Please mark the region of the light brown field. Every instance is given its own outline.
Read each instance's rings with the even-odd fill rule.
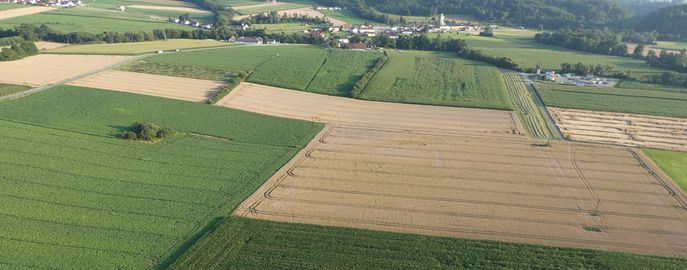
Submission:
[[[322,18],[326,18],[335,26],[342,26],[347,24],[347,22],[341,20],[335,19],[328,17],[319,11],[314,9],[311,7],[307,7],[305,8],[296,9],[279,11],[278,10],[278,14],[283,16],[284,15],[302,15],[307,16],[313,18],[319,17]]]
[[[93,75],[70,83],[71,85],[119,91],[184,100],[198,102],[206,101],[217,93],[224,85],[222,82],[183,78],[130,72],[112,70]]]
[[[673,150],[687,151],[687,119],[629,114],[554,108],[548,108],[557,125],[564,134],[569,136],[572,140],[614,144],[629,146],[637,146]]]
[[[0,83],[19,84],[38,86],[55,83],[79,76],[99,69],[105,68],[109,66],[128,59],[128,57],[122,56],[106,56],[84,55],[53,55],[41,54],[16,61],[4,62],[0,62]]]
[[[656,47],[652,47],[648,44],[644,49],[643,53],[644,57],[648,55],[650,51],[652,51],[657,55],[658,55],[664,50],[670,53],[674,53],[679,54],[680,52],[679,50],[665,49],[658,48]],[[628,47],[628,52],[632,54],[637,46],[637,44],[626,44]]]
[[[55,49],[67,46],[67,44],[54,42],[39,41],[33,43],[36,45],[39,50],[48,50]]]
[[[240,5],[234,6],[231,8],[237,11],[251,9],[263,8],[270,7],[285,5],[287,3],[281,2],[272,2],[268,3],[253,4],[245,5]]]
[[[161,10],[176,11],[183,12],[196,13],[200,13],[207,14],[211,12],[208,12],[210,11],[193,8],[187,7],[181,7],[163,6],[159,6],[139,5],[130,5],[127,7],[132,8],[142,9],[155,10]]]
[[[509,134],[523,134],[513,113],[505,111],[449,107],[429,106],[365,101],[346,98],[314,94],[248,83],[242,83],[226,97],[218,102],[218,105],[275,116],[340,125],[358,126],[399,130],[430,130],[447,133],[460,133],[471,132]]]
[[[23,8],[13,9],[2,11],[0,11],[0,20],[2,20],[16,17],[35,14],[55,9],[50,7],[46,7],[32,6],[34,7],[29,7]]]
[[[514,127],[507,112],[394,104],[378,104],[290,91],[250,86],[235,91],[221,102],[226,106],[265,114],[330,123],[311,143],[238,208],[234,214],[252,218],[454,237],[598,249],[670,256],[687,256],[687,214],[684,194],[636,150],[621,147],[563,142],[539,142],[506,132]]]

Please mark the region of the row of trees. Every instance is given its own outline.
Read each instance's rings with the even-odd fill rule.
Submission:
[[[652,49],[644,59],[650,66],[668,69],[674,71],[682,73],[687,73],[687,52],[685,49],[680,53],[671,53],[664,50],[657,55]]]
[[[593,74],[601,76],[606,75],[611,75],[610,73],[615,67],[608,65],[586,65],[582,63],[573,64],[567,63],[563,63],[560,68],[559,72],[563,74],[571,73],[579,75],[584,75]],[[612,74],[617,75],[618,74]]]
[[[36,55],[40,52],[33,42],[29,42],[25,41],[18,44],[13,45],[7,48],[3,48],[0,54],[0,61],[12,61],[21,59],[29,56]]]
[[[567,27],[555,32],[549,32],[539,33],[535,35],[535,40],[538,42],[577,50],[603,54],[607,54],[619,56],[626,56],[628,53],[628,46],[622,43],[622,35],[615,32],[607,28],[601,29],[587,29]]]

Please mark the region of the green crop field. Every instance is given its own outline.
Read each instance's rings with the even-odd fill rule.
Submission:
[[[452,58],[435,57],[427,57],[431,54],[416,54],[412,52],[390,52],[388,61],[384,66],[373,78],[361,94],[359,98],[371,100],[397,102],[439,105],[503,109],[512,109],[501,73],[498,69],[478,62]]]
[[[228,213],[307,143],[321,127],[317,124],[276,118],[199,104],[117,92],[73,87],[61,87],[15,100],[0,102],[0,135],[5,143],[0,146],[0,178],[3,188],[0,192],[0,264],[4,268],[27,268],[142,269],[151,268],[174,253],[190,238],[218,216]],[[135,121],[151,122],[180,132],[172,137],[154,144],[128,141],[114,137]]]
[[[193,51],[169,54],[156,55],[131,64],[120,69],[130,71],[164,75],[214,80],[224,80],[241,72],[253,70],[253,75],[247,80],[250,82],[298,90],[302,90],[333,95],[347,95],[350,91],[353,84],[363,75],[381,54],[373,52],[359,52],[310,46],[288,45],[286,46],[250,46]]]
[[[0,96],[3,96],[12,94],[28,90],[32,87],[22,85],[18,85],[4,84],[0,83]]]
[[[637,89],[616,87],[612,88],[588,87],[548,83],[537,83],[536,88],[547,107],[555,107],[600,111],[629,113],[675,117],[687,117],[687,93],[681,92]]]
[[[37,14],[12,18],[0,21],[0,28],[13,28],[23,23],[38,25],[45,24],[54,29],[65,32],[75,32],[80,31],[94,33],[100,33],[108,31],[114,32],[141,31],[152,32],[152,30],[169,28],[184,29],[191,29],[190,27],[168,22],[167,17],[154,19],[147,15],[122,12],[86,7],[78,7],[80,8],[59,9]]]
[[[530,31],[518,31],[509,29],[500,35],[498,31],[496,33],[497,37],[493,38],[462,34],[441,34],[446,38],[451,37],[463,39],[467,42],[470,47],[484,52],[490,55],[494,56],[511,58],[514,62],[525,68],[535,68],[539,63],[543,69],[559,69],[562,63],[581,63],[589,65],[610,65],[614,67],[613,71],[631,71],[633,77],[640,78],[646,75],[653,75],[662,73],[666,70],[650,67],[644,63],[644,61],[628,57],[623,57],[604,55],[582,52],[539,43],[534,40],[534,32]]]
[[[227,218],[213,232],[204,236],[191,249],[172,265],[171,269],[346,269],[526,269],[534,268],[541,269],[678,269],[687,263],[684,259],[654,257],[589,250],[548,247],[533,245],[446,238],[309,225],[280,223],[238,218]]]
[[[122,55],[135,55],[147,53],[151,53],[163,50],[188,49],[227,46],[234,45],[228,43],[212,40],[178,39],[165,40],[145,42],[127,43],[97,44],[82,45],[68,46],[50,50],[43,52],[46,53],[71,54],[99,54]]]
[[[305,91],[325,94],[343,96],[350,96],[350,92],[353,86],[376,62],[384,54],[376,52],[367,52],[347,50],[333,49],[330,53],[324,64]]]
[[[679,187],[687,193],[687,152],[682,152],[652,149],[642,149],[644,153],[652,159],[668,176],[672,178]]]
[[[154,16],[161,20],[166,20],[170,18],[177,18],[182,15],[188,14],[190,19],[197,21],[205,23],[211,23],[215,16],[211,13],[186,12],[186,11],[161,10],[134,8],[130,7],[126,9],[126,13],[135,14],[141,14],[149,16]]]
[[[250,27],[253,29],[264,29],[268,33],[279,33],[283,32],[286,33],[301,32],[305,30],[311,29],[313,26],[309,24],[297,22],[292,23],[268,24],[255,24]]]
[[[0,4],[0,11],[15,9],[20,8],[27,7],[26,5],[14,4]]]

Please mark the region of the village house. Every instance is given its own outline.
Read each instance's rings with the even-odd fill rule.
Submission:
[[[357,51],[366,50],[370,47],[369,46],[367,43],[349,43],[347,47],[353,50],[359,50]]]

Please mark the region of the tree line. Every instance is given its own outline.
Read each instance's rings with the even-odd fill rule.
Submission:
[[[3,48],[0,54],[0,61],[12,61],[22,59],[29,56],[36,55],[40,52],[33,42],[23,41],[22,42],[9,46],[11,47]]]
[[[622,35],[615,32],[607,28],[599,29],[584,29],[578,28],[566,27],[554,32],[549,32],[539,33],[534,36],[537,42],[583,51],[609,55],[624,56],[628,55],[628,46],[622,43]]]

